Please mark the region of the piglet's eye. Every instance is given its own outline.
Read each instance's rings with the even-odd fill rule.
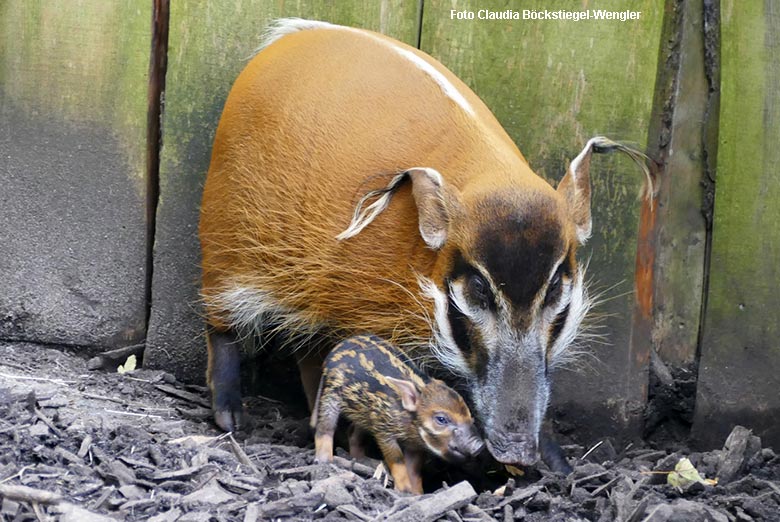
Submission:
[[[441,426],[446,426],[450,424],[450,420],[447,416],[443,415],[437,415],[433,418],[437,424]]]

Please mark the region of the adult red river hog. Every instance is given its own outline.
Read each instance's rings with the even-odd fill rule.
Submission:
[[[492,456],[501,463],[528,465],[538,460],[540,426],[550,397],[550,370],[563,362],[590,305],[575,251],[591,234],[589,163],[593,152],[621,150],[645,165],[640,153],[602,137],[592,138],[573,161],[556,189],[536,174],[488,108],[464,83],[429,55],[381,34],[314,21],[287,18],[273,25],[261,50],[244,69],[231,89],[217,130],[201,208],[202,293],[208,325],[209,375],[216,424],[227,431],[239,427],[242,411],[239,377],[239,338],[270,327],[288,332],[288,342],[297,347],[304,387],[312,403],[318,386],[322,357],[305,346],[308,339],[323,334],[332,340],[367,332],[387,338],[416,360],[447,376],[449,384],[465,391]]]

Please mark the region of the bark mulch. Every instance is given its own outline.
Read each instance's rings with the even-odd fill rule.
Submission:
[[[0,521],[62,520],[67,521],[146,520],[155,522],[287,520],[414,521],[614,521],[631,522],[780,520],[780,458],[746,429],[737,426],[722,450],[701,453],[634,447],[616,450],[608,439],[588,448],[574,445],[565,447],[575,471],[566,477],[541,468],[513,478],[492,468],[464,482],[457,473],[433,462],[431,468],[445,471],[426,477],[427,494],[419,497],[396,493],[376,460],[356,462],[341,454],[332,465],[314,465],[309,420],[274,398],[255,397],[247,401],[253,424],[250,430],[235,436],[219,433],[209,422],[208,394],[204,388],[180,383],[163,371],[139,370],[123,374],[87,368],[102,366],[68,352],[26,343],[0,344]],[[715,486],[696,483],[681,489],[666,484],[667,474],[683,456],[689,458],[703,476],[719,479]]]

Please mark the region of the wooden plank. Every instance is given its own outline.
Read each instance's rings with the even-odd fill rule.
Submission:
[[[653,100],[658,50],[663,18],[662,4],[654,0],[633,1],[630,9],[642,12],[639,21],[483,20],[459,20],[451,18],[452,2],[433,0],[425,2],[421,48],[443,62],[480,95],[521,149],[535,171],[556,185],[569,162],[592,135],[603,134],[645,146]],[[601,318],[602,332],[608,334],[609,345],[594,344],[589,348],[595,356],[591,371],[562,373],[556,376],[553,415],[584,438],[615,433],[616,426],[625,428],[624,433],[638,434],[646,394],[648,343],[632,342],[632,311],[635,305],[634,286],[640,206],[637,197],[642,181],[636,167],[622,157],[596,157],[592,165],[594,234],[579,257],[590,260],[589,276],[597,283],[590,288],[602,291],[605,302],[596,309],[593,319]],[[590,0],[574,6],[568,1],[508,1],[500,10],[570,10],[593,9],[626,10],[626,3],[615,0]],[[485,5],[476,1],[458,2],[457,9],[476,12]]]
[[[780,343],[780,293],[777,288],[780,277],[780,178],[777,173],[780,160],[780,1],[743,2],[724,0],[721,4],[721,51],[722,67],[720,125],[714,223],[709,292],[701,356],[693,434],[705,445],[716,446],[722,443],[733,424],[742,424],[761,436],[765,444],[780,445],[780,427],[777,422],[780,411]]]
[[[145,363],[171,371],[184,378],[202,381],[205,370],[205,342],[202,336],[203,322],[198,310],[199,266],[200,261],[197,228],[202,185],[208,168],[212,142],[224,101],[234,80],[260,43],[263,30],[272,19],[282,17],[303,17],[376,30],[412,44],[417,40],[417,3],[403,0],[358,0],[347,2],[322,2],[314,0],[271,2],[264,0],[246,0],[230,4],[203,0],[171,3],[168,74],[166,82],[163,147],[161,154],[161,197],[158,211],[153,288],[153,304]]]
[[[144,282],[145,278],[144,191],[147,77],[150,16],[149,6],[130,0],[107,2],[100,0],[8,0],[0,3],[0,155],[3,166],[0,170],[0,267],[4,288],[0,295],[0,334],[1,338],[79,345],[129,345],[143,338],[145,327]]]
[[[663,362],[693,379],[698,346],[707,235],[707,225],[703,211],[705,182],[707,178],[707,154],[711,152],[704,140],[704,127],[709,117],[711,98],[705,61],[705,41],[703,2],[667,2],[672,20],[669,38],[663,38],[663,74],[668,75],[668,89],[656,94],[657,128],[653,128],[652,152],[663,165],[658,181],[658,228],[655,239],[656,251],[654,293],[654,320],[652,336],[656,351]]]

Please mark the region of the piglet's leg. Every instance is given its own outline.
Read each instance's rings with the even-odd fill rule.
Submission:
[[[417,450],[404,450],[405,463],[411,486],[411,491],[416,494],[423,494],[423,489],[422,478],[421,474],[423,461],[424,457],[423,453]]]
[[[414,492],[407,469],[403,452],[398,444],[395,440],[380,439],[377,442],[394,481],[395,489],[404,492]]]
[[[315,429],[315,461],[320,463],[325,462],[329,462],[333,460],[333,443],[334,435],[337,425],[341,407],[340,401],[334,390],[324,389],[320,398],[319,403],[314,407],[318,408]]]

